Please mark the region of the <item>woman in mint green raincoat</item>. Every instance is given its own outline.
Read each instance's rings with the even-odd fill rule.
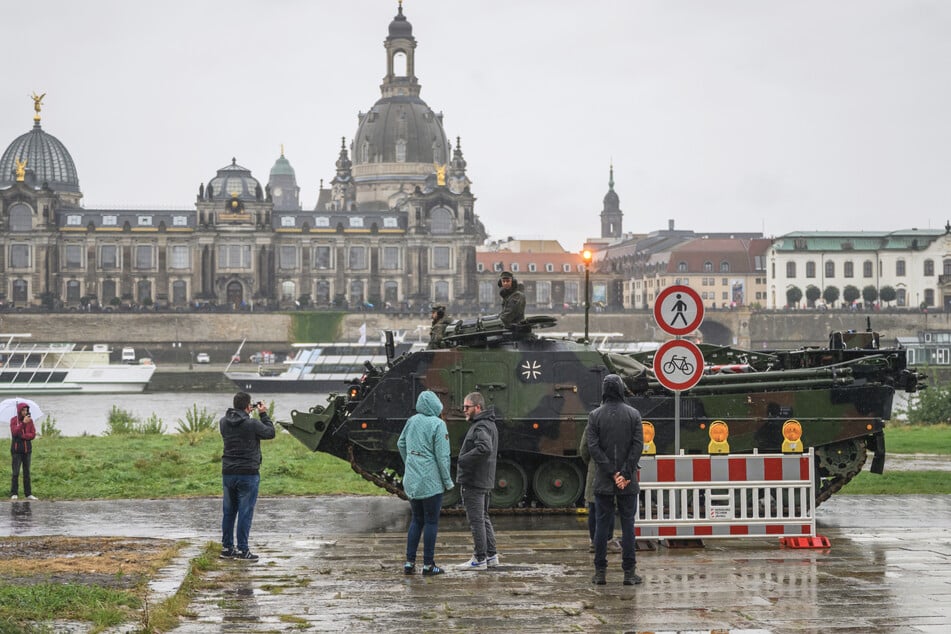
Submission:
[[[407,535],[405,574],[415,574],[415,564],[419,541],[422,535],[424,544],[424,558],[423,575],[437,575],[444,571],[434,563],[434,553],[443,494],[454,487],[450,473],[451,458],[448,431],[444,421],[439,417],[444,407],[434,392],[426,390],[419,395],[416,404],[417,413],[408,419],[398,441],[398,446],[404,463],[403,488],[410,502],[412,516]]]

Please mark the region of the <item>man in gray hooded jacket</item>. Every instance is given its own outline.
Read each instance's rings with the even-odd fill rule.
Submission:
[[[602,405],[591,412],[588,417],[587,438],[591,459],[597,466],[594,485],[597,518],[594,543],[595,547],[593,584],[604,585],[607,565],[607,543],[614,524],[614,510],[616,502],[620,517],[622,533],[622,566],[624,573],[624,585],[639,585],[642,580],[635,572],[635,539],[634,532],[639,489],[636,473],[643,448],[643,433],[641,416],[638,410],[624,402],[624,384],[617,374],[609,374],[603,378]]]
[[[493,525],[489,517],[490,497],[495,484],[498,447],[498,432],[493,409],[486,410],[484,396],[477,391],[465,395],[463,409],[470,426],[460,448],[458,457],[456,482],[459,487],[474,542],[473,556],[458,568],[478,571],[497,567],[499,562]]]

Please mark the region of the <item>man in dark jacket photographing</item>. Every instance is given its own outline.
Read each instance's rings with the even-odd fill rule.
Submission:
[[[221,557],[251,561],[256,561],[259,557],[249,551],[249,535],[260,482],[259,470],[262,459],[259,441],[275,438],[275,428],[269,417],[265,404],[259,401],[252,406],[250,394],[239,392],[233,397],[233,405],[220,420],[219,427],[224,443],[222,460],[223,508]],[[259,418],[253,418],[249,415],[256,408]]]
[[[603,378],[602,404],[589,414],[587,432],[588,446],[591,459],[597,466],[594,485],[596,513],[597,517],[594,542],[595,550],[593,584],[604,585],[607,565],[607,543],[613,527],[616,503],[621,523],[622,566],[624,573],[624,585],[641,584],[641,578],[635,574],[635,539],[634,532],[639,489],[636,473],[643,448],[643,432],[640,412],[624,402],[624,386],[620,377],[614,373]]]

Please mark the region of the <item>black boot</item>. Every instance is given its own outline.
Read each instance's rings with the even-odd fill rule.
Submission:
[[[606,580],[605,576],[606,572],[604,569],[596,569],[595,573],[592,578],[592,583],[596,585],[606,585]]]
[[[642,582],[642,578],[636,574],[634,569],[624,571],[623,585],[640,585]]]

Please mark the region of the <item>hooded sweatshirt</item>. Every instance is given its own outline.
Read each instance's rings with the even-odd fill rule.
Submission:
[[[10,418],[11,440],[11,453],[28,454],[32,451],[32,441],[36,435],[35,426],[31,418],[28,422],[23,420],[23,409],[29,406],[25,403],[17,403],[17,410],[18,414]]]
[[[410,499],[425,499],[452,489],[453,485],[450,470],[451,458],[447,427],[439,415],[444,407],[434,392],[427,390],[420,393],[416,403],[416,414],[409,418],[403,429],[398,441],[398,447],[404,463],[403,487],[406,494]]]
[[[219,427],[223,440],[222,475],[258,475],[262,457],[260,446],[260,439],[274,439],[275,429],[266,412],[260,412],[260,419],[252,418],[246,411],[230,408],[220,420]]]
[[[636,473],[643,448],[643,434],[641,416],[638,410],[625,403],[623,399],[624,387],[621,378],[615,374],[609,374],[603,378],[602,405],[589,414],[586,433],[591,460],[597,465],[594,484],[594,493],[605,495],[633,495],[639,492]],[[618,489],[614,482],[614,473],[620,473],[623,477],[632,481],[624,490]]]

